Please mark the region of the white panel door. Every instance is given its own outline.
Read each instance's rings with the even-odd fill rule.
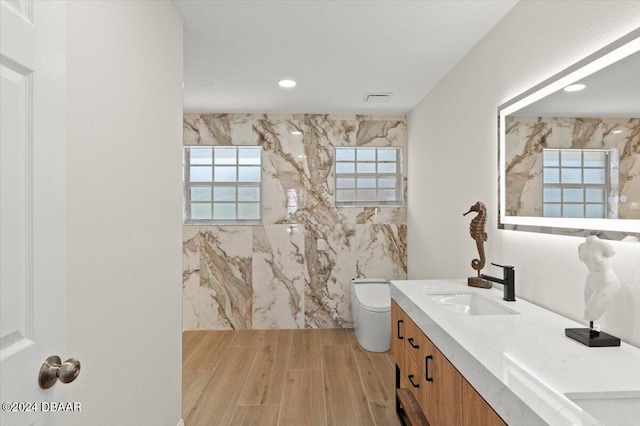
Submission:
[[[0,0],[0,288],[0,389],[2,405],[0,425],[47,425],[65,424],[65,417],[74,413],[52,411],[53,403],[65,402],[64,387],[74,385],[58,383],[46,391],[38,386],[38,373],[43,362],[49,355],[58,355],[64,360],[71,357],[66,352],[65,329],[65,236],[64,232],[65,178],[65,4],[59,1]]]

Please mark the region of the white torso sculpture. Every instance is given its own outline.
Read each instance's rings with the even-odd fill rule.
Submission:
[[[585,305],[584,318],[589,321],[594,321],[601,317],[613,301],[620,289],[621,285],[611,265],[611,258],[615,253],[613,247],[608,243],[595,236],[589,236],[584,243],[580,244],[578,248],[579,255],[579,259],[587,265],[588,272],[585,289]]]

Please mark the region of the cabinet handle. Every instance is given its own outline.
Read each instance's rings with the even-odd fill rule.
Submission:
[[[403,320],[398,320],[397,323],[397,335],[398,339],[403,340],[404,338],[405,337],[401,336],[400,326],[403,322]]]
[[[432,360],[434,356],[430,355],[425,357],[425,379],[430,382],[434,381],[433,380],[433,377],[429,377],[429,360]]]
[[[409,380],[411,383],[415,388],[419,388],[420,386],[420,385],[413,382],[413,379],[414,375],[412,374],[410,375],[408,375]]]
[[[413,341],[413,338],[408,338],[408,341],[413,348],[415,349],[419,349],[419,345],[415,345]]]

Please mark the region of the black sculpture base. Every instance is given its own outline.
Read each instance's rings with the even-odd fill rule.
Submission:
[[[609,347],[620,346],[620,339],[604,332],[600,332],[587,328],[567,328],[565,331],[565,335],[589,347]]]
[[[469,277],[467,281],[468,282],[468,286],[487,289],[492,288],[492,286],[491,282],[485,280],[479,277]]]

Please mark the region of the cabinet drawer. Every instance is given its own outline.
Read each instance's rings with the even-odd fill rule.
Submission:
[[[402,387],[410,389],[421,406],[424,412],[424,408],[422,403],[424,396],[425,385],[423,376],[415,361],[409,352],[405,348],[404,355],[404,369],[401,373],[401,384],[403,379],[404,381]]]
[[[411,319],[407,317],[406,322],[405,331],[404,345],[405,349],[410,355],[413,360],[419,365],[421,361],[420,360],[420,352],[422,340],[424,335]]]

